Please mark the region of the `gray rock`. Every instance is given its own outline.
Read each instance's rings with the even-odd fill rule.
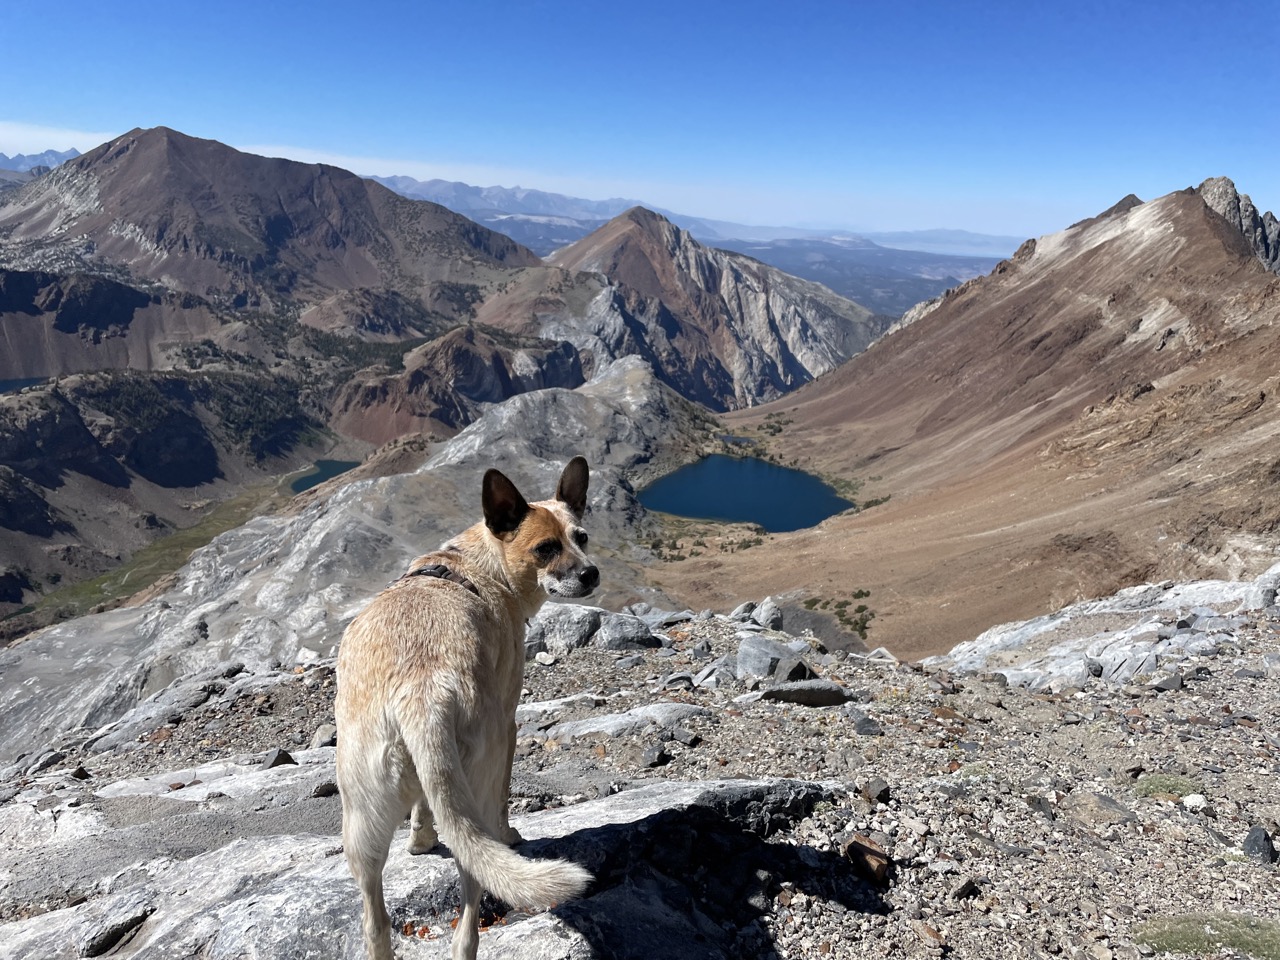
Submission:
[[[783,613],[771,597],[767,597],[753,609],[750,616],[758,624],[772,630],[781,630],[783,625]]]
[[[724,677],[732,677],[733,673],[727,656],[721,656],[700,670],[694,677],[694,686],[714,689],[718,687]]]
[[[764,678],[772,676],[781,661],[795,659],[793,650],[781,643],[768,637],[750,634],[739,634],[740,643],[737,651],[735,675],[740,681],[751,677]]]
[[[527,627],[525,641],[526,659],[532,659],[538,652],[545,652],[555,656],[561,656],[587,645],[600,627],[603,611],[597,607],[564,603],[546,603],[530,621]]]
[[[333,724],[326,723],[318,726],[309,745],[313,749],[322,747],[335,746],[337,737],[337,727]]]
[[[1280,677],[1280,653],[1265,653],[1262,659],[1263,668],[1267,677],[1272,678]]]
[[[1181,690],[1184,686],[1182,674],[1178,673],[1173,673],[1151,684],[1151,689],[1160,692],[1170,692]]]
[[[958,645],[948,654],[923,661],[926,668],[945,668],[964,673],[996,673],[1012,684],[1056,691],[1084,687],[1091,678],[1090,663],[1102,665],[1100,680],[1122,687],[1135,677],[1173,667],[1189,656],[1214,656],[1218,651],[1221,634],[1208,634],[1193,628],[1199,620],[1225,627],[1228,634],[1245,621],[1240,617],[1220,615],[1217,610],[1233,606],[1242,611],[1268,599],[1280,573],[1279,563],[1255,581],[1199,581],[1188,583],[1161,582],[1125,589],[1110,597],[1075,604],[1043,617],[992,627],[975,639]],[[1130,623],[1125,627],[1098,634],[1095,624],[1101,619]],[[1176,620],[1176,629],[1169,630],[1169,620]]]
[[[807,681],[817,676],[810,666],[802,658],[792,655],[779,660],[773,671],[773,676],[782,681]]]
[[[664,765],[670,762],[672,758],[661,743],[654,743],[645,748],[641,757],[641,766],[648,768],[653,768]]]
[[[532,917],[514,913],[484,934],[481,951],[486,960],[586,960],[614,954],[612,948],[639,930],[673,960],[733,955],[736,932],[759,915],[758,888],[765,880],[807,889],[839,870],[853,882],[851,867],[834,854],[797,855],[761,839],[772,827],[803,818],[832,793],[832,785],[779,781],[659,782],[592,801],[512,819],[527,841],[521,851],[535,857],[560,856],[583,864],[598,877],[587,898]],[[88,896],[87,902],[0,925],[0,960],[107,953],[129,936],[127,953],[142,960],[195,956],[225,960],[254,956],[285,960],[356,960],[363,957],[360,929],[360,898],[346,865],[337,833],[308,833],[295,821],[298,834],[264,833],[239,839],[191,834],[181,856],[144,853],[142,859],[102,862],[103,873],[51,879],[53,890],[73,879]],[[403,828],[392,842],[384,880],[387,903],[396,925],[412,918],[437,924],[437,943],[397,938],[397,955],[407,958],[437,957],[448,951],[448,918],[457,904],[457,871],[451,856],[407,853]],[[46,857],[46,868],[81,865],[85,854],[111,848],[93,838],[77,842],[71,856]],[[653,829],[655,823],[685,828],[699,842],[673,845],[671,829]],[[699,874],[701,895],[693,900],[678,878]],[[336,812],[336,798],[305,801]]]
[[[852,692],[846,687],[832,681],[820,680],[803,680],[799,681],[779,683],[761,692],[762,699],[799,704],[814,707],[839,706],[854,698]]]
[[[654,635],[647,624],[640,618],[623,614],[615,614],[602,611],[600,626],[592,640],[594,646],[608,650],[630,650],[653,649],[662,646],[661,640]]]
[[[889,784],[882,778],[874,777],[859,787],[859,791],[864,798],[874,803],[888,804],[891,798],[891,792]]]
[[[728,616],[730,620],[739,621],[745,621],[750,619],[756,605],[753,601],[744,601],[732,610]]]
[[[878,721],[866,714],[855,710],[852,715],[853,724],[855,733],[861,736],[883,736],[885,731]]]
[[[1259,824],[1251,827],[1241,845],[1242,854],[1250,859],[1267,866],[1276,863],[1278,855],[1272,839],[1265,827]]]
[[[546,731],[549,738],[560,740],[589,735],[600,735],[615,737],[639,732],[650,726],[666,729],[694,716],[705,716],[710,714],[709,709],[697,705],[673,702],[661,702],[642,706],[620,714],[612,714],[557,724]]]
[[[274,749],[266,756],[261,765],[260,769],[264,770],[268,770],[285,765],[296,765],[297,761],[286,751],[282,749]]]
[[[1103,825],[1113,825],[1136,820],[1135,814],[1117,800],[1102,794],[1086,791],[1077,791],[1072,793],[1060,804],[1060,808],[1078,819],[1087,823]]]

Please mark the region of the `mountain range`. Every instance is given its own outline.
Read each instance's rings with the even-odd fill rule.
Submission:
[[[338,168],[256,157],[164,128],[131,131],[5,195],[0,213],[0,381],[63,380],[0,396],[0,473],[15,510],[0,524],[11,608],[62,582],[106,570],[172,529],[192,525],[215,502],[306,462],[334,443],[354,456],[410,432],[449,437],[494,403],[528,390],[578,386],[624,354],[651,360],[660,380],[715,411],[771,399],[833,368],[880,335],[887,321],[829,291],[735,254],[709,250],[656,214],[634,209],[611,221],[562,263],[546,263],[529,249],[436,204],[411,200]],[[192,449],[155,442],[185,431],[196,445]],[[260,401],[231,416],[236,395]],[[93,508],[105,498],[115,506],[103,517]]]
[[[72,148],[65,151],[47,150],[37,154],[17,154],[12,157],[0,152],[0,169],[23,172],[29,172],[38,167],[53,168],[64,162],[80,155],[78,150]]]
[[[966,280],[989,271],[1002,258],[1011,254],[1024,239],[942,230],[857,235],[849,233],[787,227],[756,226],[680,214],[630,199],[595,201],[523,188],[481,187],[445,180],[418,181],[406,176],[372,178],[406,196],[436,202],[507,235],[546,257],[601,228],[606,221],[638,205],[655,211],[705,245],[746,253],[796,276],[818,282],[882,315],[898,316],[914,305]]]
[[[747,439],[776,460],[809,468],[885,504],[764,542],[786,561],[782,573],[750,551],[657,552],[622,580],[692,604],[719,605],[734,595],[773,592],[819,604],[854,589],[871,591],[872,636],[905,651],[935,652],[999,620],[1031,615],[1152,576],[1250,575],[1273,554],[1270,387],[1276,222],[1224,178],[1144,203],[1134,197],[1059,233],[1028,242],[993,270],[911,310],[883,337],[888,320],[749,257],[706,246],[661,214],[634,207],[548,259],[433,204],[409,200],[334,168],[265,160],[161,129],[133,132],[27,185],[2,206],[6,338],[26,331],[13,356],[42,357],[43,368],[9,369],[7,377],[78,373],[79,378],[6,396],[6,483],[43,534],[6,530],[14,606],[47,591],[50,576],[76,576],[192,518],[170,505],[199,489],[243,489],[244,477],[276,475],[334,441],[355,453],[419,432],[442,442],[519,398],[580,392],[624,362],[641,362],[681,403],[681,442],[645,441],[648,462],[671,463],[718,447],[721,433]],[[172,465],[139,442],[138,408],[164,414],[166,424],[202,423],[205,487],[177,487]],[[283,383],[296,403],[269,403],[252,423],[226,417],[218,376],[253,394]],[[91,497],[108,490],[130,532],[105,546],[84,538]],[[660,523],[631,505],[618,537],[652,537]],[[511,441],[498,429],[484,443],[496,460]],[[39,450],[68,450],[66,462],[37,464]],[[122,364],[155,388],[122,381]],[[523,430],[563,418],[543,410]],[[86,435],[102,449],[75,460]],[[132,197],[137,181],[165,187]],[[82,308],[101,299],[124,313]]]

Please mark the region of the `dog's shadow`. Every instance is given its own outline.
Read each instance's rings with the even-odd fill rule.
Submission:
[[[659,812],[636,822],[584,829],[559,838],[528,841],[518,848],[524,856],[570,858],[591,870],[596,880],[582,899],[557,906],[552,912],[589,942],[593,956],[607,960],[739,958],[779,958],[767,918],[787,924],[786,910],[793,910],[792,930],[806,934],[807,921],[796,904],[796,893],[822,900],[824,910],[850,914],[850,923],[863,914],[889,912],[879,889],[857,875],[849,861],[835,853],[766,839],[727,811],[696,807]],[[525,917],[486,896],[481,912],[512,930]]]

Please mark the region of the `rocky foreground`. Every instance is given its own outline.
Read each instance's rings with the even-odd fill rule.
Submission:
[[[1280,763],[1280,620],[1272,580],[1255,584],[1159,585],[1049,618],[1055,645],[1035,647],[1047,625],[1021,624],[1022,662],[1010,626],[986,638],[987,661],[971,646],[948,661],[901,665],[886,653],[829,653],[810,638],[789,636],[772,600],[721,615],[549,605],[531,626],[512,801],[528,854],[573,857],[598,877],[587,898],[532,917],[490,901],[482,957],[1013,957],[1132,958],[1166,952],[1195,957],[1276,957],[1280,938],[1280,876],[1275,865]],[[333,772],[333,661],[324,659],[254,673],[233,662],[179,679],[106,728],[69,734],[54,750],[23,757],[0,776],[0,957],[361,957],[358,896],[341,854],[340,807]],[[386,874],[400,957],[445,957],[457,906],[456,872],[445,848],[410,858],[399,833]]]

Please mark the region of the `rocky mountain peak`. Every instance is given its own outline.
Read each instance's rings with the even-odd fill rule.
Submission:
[[[632,352],[650,359],[665,380],[686,396],[717,409],[738,408],[776,397],[828,371],[865,348],[884,328],[884,323],[865,308],[815,283],[793,277],[743,254],[705,246],[663,216],[642,207],[633,207],[581,240],[551,256],[550,262],[570,274],[597,273],[609,288],[609,307],[596,312],[588,340],[559,327],[553,335],[573,341],[582,353],[615,357]]]
[[[1256,255],[1272,272],[1280,274],[1280,222],[1270,210],[1261,215],[1249,196],[1239,193],[1233,181],[1225,176],[1206,179],[1195,191],[1210,208],[1220,215],[1247,240]]]
[[[241,307],[278,307],[285,303],[316,303],[335,292],[361,289],[395,291],[434,310],[465,319],[469,309],[448,310],[450,301],[476,298],[458,286],[476,283],[476,271],[540,264],[533,252],[436,204],[404,199],[386,188],[336,167],[242,153],[219,142],[193,137],[165,127],[131,130],[17,191],[0,209],[0,228],[6,232],[0,263],[29,269],[72,268],[155,283]]]

